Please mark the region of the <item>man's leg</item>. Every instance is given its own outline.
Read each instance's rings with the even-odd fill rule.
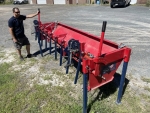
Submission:
[[[27,58],[31,58],[32,56],[30,52],[30,43],[27,37],[25,37],[23,43],[25,46],[26,44],[27,57]]]
[[[34,55],[30,53],[30,45],[26,45],[27,54],[27,58],[29,58],[36,57]]]
[[[23,60],[23,57],[21,53],[22,44],[21,46],[20,42],[16,42],[15,44],[14,42],[14,45],[18,53],[20,60]]]
[[[19,55],[19,57],[22,57],[21,53],[21,49],[17,49],[17,51]]]
[[[31,54],[30,51],[30,43],[27,37],[25,37],[24,41],[24,45],[26,45],[27,57],[28,58],[34,57],[35,56]]]
[[[19,55],[20,60],[23,61],[24,59],[21,53],[21,49],[17,49],[17,51]]]
[[[28,55],[30,55],[30,45],[26,45],[27,56]]]

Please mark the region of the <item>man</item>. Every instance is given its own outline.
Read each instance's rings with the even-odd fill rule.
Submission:
[[[13,11],[13,16],[9,19],[8,23],[9,29],[9,31],[12,37],[13,42],[15,47],[16,48],[19,55],[20,60],[24,60],[23,55],[22,57],[21,50],[22,46],[26,45],[27,57],[28,58],[30,58],[34,55],[30,54],[30,44],[28,39],[25,35],[24,33],[24,29],[23,20],[27,19],[25,18],[30,18],[34,17],[38,15],[39,11],[36,12],[38,13],[26,15],[20,15],[20,11],[19,8],[15,7],[11,10]]]

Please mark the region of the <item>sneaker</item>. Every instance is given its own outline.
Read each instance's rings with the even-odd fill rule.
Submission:
[[[23,56],[20,56],[20,61],[24,61],[24,60]]]
[[[28,58],[36,57],[36,56],[32,54],[28,54],[27,57]]]

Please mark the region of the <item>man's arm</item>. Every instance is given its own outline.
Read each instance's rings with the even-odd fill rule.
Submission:
[[[12,37],[13,42],[17,42],[17,40],[14,35],[13,30],[14,29],[9,27],[9,31]]]
[[[37,11],[37,13],[26,15],[26,18],[32,18],[38,15],[39,13],[39,11]]]

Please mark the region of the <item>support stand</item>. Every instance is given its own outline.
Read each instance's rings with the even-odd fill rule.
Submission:
[[[83,74],[83,113],[87,113],[87,74]]]
[[[117,100],[116,103],[119,104],[121,103],[121,99],[122,95],[123,87],[125,79],[126,72],[127,70],[128,62],[124,62],[123,65],[122,74],[121,78],[120,83],[118,94]]]
[[[61,44],[60,49],[60,67],[62,65],[62,61],[63,49]]]
[[[43,58],[42,46],[41,43],[41,35],[39,29],[38,31],[38,42],[40,50],[40,53]]]
[[[45,38],[45,50],[47,50],[47,35]]]
[[[74,82],[75,85],[77,82],[78,77],[81,65],[81,60],[82,62],[81,58],[80,56],[78,63],[76,74]]]
[[[65,65],[66,69],[66,74],[68,74],[69,68],[70,62],[71,64],[70,60],[71,58],[69,57],[72,57],[71,54],[70,50],[68,50],[68,59],[66,67]]]
[[[55,60],[57,60],[57,42],[55,38]]]
[[[49,48],[49,54],[51,54],[51,40],[52,40],[50,36]]]

